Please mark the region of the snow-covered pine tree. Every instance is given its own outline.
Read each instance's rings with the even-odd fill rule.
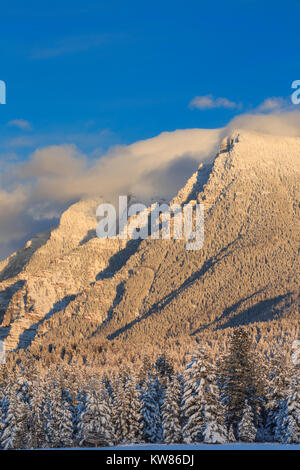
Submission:
[[[231,341],[229,352],[224,358],[221,365],[222,387],[222,396],[223,402],[226,408],[226,422],[227,426],[233,425],[234,431],[237,434],[237,427],[243,416],[246,400],[255,414],[254,418],[256,422],[260,413],[260,404],[257,387],[260,378],[256,376],[256,365],[252,351],[250,338],[247,332],[242,328],[237,328],[234,331]]]
[[[64,401],[62,404],[61,409],[61,414],[59,422],[59,426],[60,444],[63,447],[72,447],[74,443],[73,438],[73,437],[72,414],[70,410],[70,406],[68,402]]]
[[[125,396],[125,387],[129,372],[127,368],[121,370],[119,374],[114,378],[112,386],[111,397],[112,408],[111,409],[112,421],[114,429],[114,439],[115,443],[122,443],[126,442],[127,436],[127,424],[126,426],[127,418],[126,413],[128,412],[124,410]]]
[[[204,397],[205,403],[203,411],[204,428],[202,432],[204,443],[213,444],[221,443],[220,444],[228,442],[228,435],[225,423],[225,415],[223,406],[220,399],[219,390],[216,381],[214,367],[211,363],[211,372],[207,379],[208,383],[204,386]]]
[[[170,359],[166,357],[166,353],[164,353],[158,357],[155,363],[154,368],[155,371],[159,377],[161,382],[164,383],[168,380],[172,379],[171,378],[174,374],[174,368],[172,363]]]
[[[59,448],[61,443],[60,438],[60,428],[62,416],[62,391],[57,381],[53,380],[52,382],[48,383],[46,387],[47,405],[45,410],[46,422],[46,441],[48,446],[52,448]]]
[[[146,354],[147,355],[143,356],[143,362],[138,372],[137,378],[139,383],[143,383],[146,379],[149,373],[153,374],[152,373],[154,367],[152,362],[149,356]]]
[[[28,404],[23,401],[21,393],[18,390],[18,383],[10,390],[9,400],[9,404],[4,425],[4,429],[1,440],[2,447],[6,450],[9,449],[19,449],[26,448],[28,444],[28,437],[27,435],[28,431],[29,409]]]
[[[30,401],[31,417],[29,424],[29,447],[33,449],[42,448],[45,444],[45,427],[44,404],[44,389],[42,381],[35,381],[32,386],[32,396]]]
[[[204,403],[202,403],[202,384],[203,378],[200,372],[200,361],[202,354],[198,350],[193,356],[190,363],[188,364],[183,373],[183,394],[181,407],[182,411],[183,425],[182,429],[183,441],[188,444],[199,441],[202,439],[201,433],[204,425],[202,412]]]
[[[231,444],[232,443],[236,442],[236,440],[233,429],[233,426],[231,425],[228,432],[228,440]]]
[[[227,438],[227,433],[224,421],[224,411],[220,401],[219,392],[216,381],[216,370],[206,349],[200,346],[193,356],[191,362],[185,370],[183,375],[184,383],[184,390],[182,402],[183,422],[183,438],[186,443],[196,442],[217,440],[221,442],[225,442]]]
[[[238,434],[239,440],[246,442],[254,442],[256,437],[257,431],[254,424],[254,416],[251,407],[248,403],[247,400],[245,403],[243,415],[241,420],[239,424],[238,425]]]
[[[0,442],[1,442],[3,430],[4,428],[4,422],[5,416],[4,411],[2,407],[2,399],[0,402]]]
[[[287,394],[285,402],[278,417],[278,425],[276,431],[275,438],[284,443],[300,443],[300,340],[295,340],[292,346],[292,355],[291,359],[292,365],[291,372],[292,374],[289,386],[287,390]]]
[[[7,402],[6,395],[5,391],[2,391],[0,401],[0,442],[1,442],[3,430],[4,430],[5,424],[6,413],[8,405]]]
[[[74,400],[73,401],[73,414],[72,412],[73,418],[73,438],[75,445],[79,445],[81,438],[81,418],[82,414],[84,411],[86,403],[86,394],[84,390],[80,389],[79,389],[77,394]]]
[[[111,392],[109,395],[110,406],[111,412],[111,420],[113,428],[114,442],[116,445],[122,442],[124,438],[121,422],[122,404],[123,393],[124,391],[123,384],[121,385],[119,381],[119,375],[112,380],[111,387]]]
[[[5,429],[5,424],[8,411],[9,407],[9,401],[13,387],[17,385],[15,384],[14,380],[15,380],[14,374],[8,375],[4,373],[3,367],[0,365],[2,377],[1,376],[2,381],[1,398],[0,405],[1,409],[0,440],[0,448],[2,448],[2,436]]]
[[[182,394],[182,387],[177,375],[173,375],[166,383],[165,396],[162,413],[163,419],[163,434],[164,442],[168,444],[178,443],[182,443],[181,416],[181,406],[180,406]]]
[[[253,399],[251,404],[254,415],[254,424],[257,429],[256,441],[261,442],[266,442],[265,432],[266,434],[266,426],[268,414],[268,403],[269,381],[269,365],[267,360],[265,356],[259,351],[255,351],[255,357],[253,353],[250,354],[253,358],[254,368],[254,378],[253,382],[254,388],[254,392]]]
[[[279,440],[280,433],[278,425],[279,423],[279,417],[282,417],[284,406],[285,408],[285,399],[290,379],[290,366],[285,356],[281,353],[273,357],[269,365],[268,387],[267,402],[267,416],[264,437],[267,442]],[[276,435],[278,431],[279,435]]]
[[[119,443],[138,443],[142,441],[143,433],[142,417],[141,410],[140,393],[138,389],[136,378],[134,374],[128,375],[125,373],[120,375],[115,381],[114,385],[113,414],[113,420],[115,428],[115,440]]]
[[[93,447],[112,445],[114,440],[114,431],[112,423],[112,416],[108,394],[104,384],[101,381],[98,385],[94,384],[87,394],[87,396],[85,408],[81,416],[80,430],[81,438],[80,445],[87,445]]]
[[[124,396],[124,406],[128,411],[127,423],[128,421],[127,430],[127,442],[134,443],[138,443],[142,442],[143,436],[142,412],[141,408],[140,391],[138,390],[136,377],[132,374],[128,379],[125,385]]]
[[[163,438],[162,417],[163,391],[158,376],[154,377],[148,372],[146,382],[143,387],[141,396],[143,424],[143,439],[147,442],[153,443],[158,442],[162,442]]]

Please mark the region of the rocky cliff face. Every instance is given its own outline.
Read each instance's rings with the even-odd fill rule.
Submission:
[[[183,205],[192,201],[205,204],[205,238],[203,250],[186,252],[184,240],[105,240],[99,240],[95,233],[96,223],[95,210],[101,199],[81,201],[73,205],[62,215],[59,226],[50,232],[38,235],[23,248],[0,264],[0,302],[1,324],[0,333],[8,351],[52,345],[55,339],[64,343],[88,341],[92,337],[107,341],[119,341],[138,344],[149,341],[167,341],[179,334],[198,335],[205,329],[220,329],[232,326],[285,318],[299,319],[298,303],[299,275],[298,241],[299,225],[299,171],[300,139],[270,136],[238,131],[225,141],[212,164],[202,165],[172,201]]]

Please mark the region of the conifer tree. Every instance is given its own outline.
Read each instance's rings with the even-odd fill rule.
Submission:
[[[269,367],[268,389],[267,400],[267,416],[264,436],[265,440],[269,442],[279,440],[280,431],[279,430],[280,425],[279,424],[280,416],[282,419],[283,410],[285,406],[285,399],[290,379],[290,366],[283,354],[277,354],[271,361]]]
[[[44,392],[43,385],[39,382],[33,382],[32,397],[30,401],[31,415],[29,431],[29,447],[33,449],[42,448],[45,444],[45,431],[44,426],[45,422],[44,409]]]
[[[69,403],[65,401],[65,402],[62,403],[60,420],[59,421],[59,427],[60,445],[63,447],[72,447],[73,445],[73,433],[72,418],[72,414],[69,408]]]
[[[127,438],[128,442],[133,443],[138,443],[142,441],[143,436],[142,413],[140,397],[140,393],[137,386],[136,378],[132,375],[133,376],[129,377],[126,383],[124,393],[124,408],[128,410],[128,416],[127,421],[128,425],[127,430]]]
[[[117,376],[112,383],[112,387],[111,394],[109,394],[109,398],[111,414],[111,420],[113,429],[114,441],[115,445],[122,443],[124,440],[124,435],[122,426],[121,421],[122,423],[122,401],[124,389],[123,384],[121,385],[119,381],[120,376]]]
[[[26,448],[28,444],[28,435],[27,437],[28,430],[29,408],[27,403],[23,401],[21,393],[17,389],[17,385],[12,388],[10,393],[9,400],[9,404],[7,414],[4,425],[4,429],[1,440],[2,447],[6,450],[9,449],[19,449]]]
[[[160,378],[161,382],[166,382],[166,381],[171,379],[171,378],[174,374],[174,369],[172,364],[170,360],[166,357],[165,353],[164,353],[158,357],[155,363],[155,370]]]
[[[264,354],[263,356],[260,351],[255,351],[255,355],[251,352],[251,357],[253,358],[254,368],[254,378],[253,376],[254,393],[252,403],[252,409],[254,413],[254,423],[257,430],[256,440],[259,442],[265,442],[266,438],[266,427],[268,416],[268,405],[269,383],[269,365]]]
[[[294,341],[292,347],[292,351],[291,363],[292,361],[291,371],[292,375],[289,386],[287,390],[286,399],[278,417],[278,421],[275,438],[284,443],[300,443],[300,341]]]
[[[205,399],[206,403],[204,406],[203,412],[204,428],[202,432],[203,436],[203,442],[213,444],[220,443],[226,443],[228,440],[228,436],[226,426],[225,424],[224,411],[220,398],[219,391],[214,379],[205,389]]]
[[[183,438],[186,443],[206,441],[207,442],[225,442],[227,438],[227,432],[224,421],[224,411],[220,401],[219,392],[216,380],[216,368],[212,363],[211,359],[207,350],[200,346],[193,356],[191,362],[185,370],[183,375],[184,383],[184,390],[182,402],[183,422]]]
[[[229,429],[228,436],[228,440],[231,444],[232,443],[236,442],[236,439],[234,433],[233,426],[231,425]]]
[[[74,443],[78,444],[79,445],[81,438],[81,417],[84,411],[86,404],[86,392],[83,390],[79,390],[76,397],[73,402],[73,435]]]
[[[127,436],[127,428],[126,424],[127,420],[127,410],[124,409],[125,399],[125,388],[127,380],[128,380],[127,369],[123,369],[117,376],[114,381],[113,384],[111,396],[111,402],[112,406],[111,410],[112,416],[112,421],[114,428],[114,439],[116,443],[122,443],[126,442]]]
[[[116,431],[115,432],[116,441],[120,443],[138,443],[142,441],[143,433],[142,417],[141,410],[140,393],[137,386],[137,381],[135,376],[132,373],[131,376],[119,376],[115,382],[114,389],[113,412],[113,419]]]
[[[182,431],[183,437],[183,441],[188,444],[199,441],[202,439],[201,433],[203,429],[204,422],[202,413],[204,404],[202,401],[202,387],[204,378],[200,368],[200,360],[202,355],[201,351],[197,351],[193,356],[191,361],[184,370],[183,377],[183,391],[182,404],[183,426]],[[204,369],[204,374],[206,376],[207,368]]]
[[[55,448],[59,448],[61,443],[60,440],[60,424],[62,416],[62,392],[59,384],[55,381],[51,382],[53,383],[48,384],[47,390],[48,400],[47,407],[45,411],[46,417],[46,441],[49,447]]]
[[[146,382],[143,387],[141,396],[142,404],[143,430],[143,439],[147,442],[153,443],[156,442],[162,442],[163,437],[162,418],[163,391],[160,383],[158,377],[154,377],[149,373],[148,373]]]
[[[177,443],[182,442],[181,418],[181,407],[180,407],[182,391],[181,388],[181,384],[177,376],[174,375],[167,381],[166,385],[165,396],[163,408],[163,432],[164,442],[168,444]]]
[[[7,403],[5,391],[3,391],[0,401],[0,444],[1,442],[2,436],[5,425],[5,421],[7,408]]]
[[[234,431],[236,433],[238,424],[242,419],[246,402],[247,401],[254,413],[255,424],[257,423],[260,412],[260,401],[259,392],[257,384],[262,379],[256,375],[256,366],[251,347],[251,342],[248,334],[242,327],[234,330],[230,346],[229,354],[223,360],[221,368],[222,384],[222,394],[223,402],[226,408],[226,420],[227,426],[233,425]]]
[[[87,444],[96,447],[100,445],[113,445],[114,433],[112,422],[112,416],[108,394],[103,383],[101,383],[96,386],[94,385],[92,389],[88,391],[87,396],[86,405],[81,417],[80,429],[81,431],[81,445]]]
[[[246,442],[254,442],[256,437],[257,431],[257,430],[254,425],[254,416],[251,407],[248,403],[247,400],[245,403],[243,415],[241,420],[239,424],[238,425],[238,435],[240,440]]]

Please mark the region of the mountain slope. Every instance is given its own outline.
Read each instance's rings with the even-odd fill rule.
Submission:
[[[95,209],[100,200],[82,201],[72,206],[63,214],[59,227],[35,240],[24,250],[2,263],[0,275],[0,302],[2,313],[1,335],[5,340],[7,350],[26,349],[35,355],[46,354],[54,349],[61,358],[67,353],[72,356],[95,350],[100,351],[109,342],[123,347],[139,348],[148,343],[165,345],[179,338],[199,337],[207,330],[218,331],[237,325],[249,325],[259,322],[283,321],[287,319],[298,321],[299,271],[298,244],[299,222],[299,169],[300,139],[270,136],[242,131],[235,133],[226,140],[212,164],[202,165],[172,201],[182,204],[194,201],[205,204],[205,238],[203,250],[185,251],[185,241],[139,240],[126,242],[117,240],[101,241],[95,237]]]

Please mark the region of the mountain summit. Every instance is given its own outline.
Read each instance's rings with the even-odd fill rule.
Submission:
[[[97,222],[95,212],[101,198],[79,201],[62,214],[58,227],[35,237],[22,249],[0,263],[0,333],[7,351],[13,351],[16,359],[28,354],[38,357],[73,360],[89,360],[97,353],[100,357],[108,348],[140,350],[147,347],[174,348],[203,337],[220,336],[233,326],[242,325],[261,333],[264,328],[288,332],[298,328],[299,262],[298,254],[299,212],[299,171],[300,139],[267,135],[237,130],[225,139],[212,163],[202,164],[173,199],[174,203],[185,204],[194,200],[205,205],[205,237],[203,250],[186,252],[184,240],[98,240],[95,231]]]

